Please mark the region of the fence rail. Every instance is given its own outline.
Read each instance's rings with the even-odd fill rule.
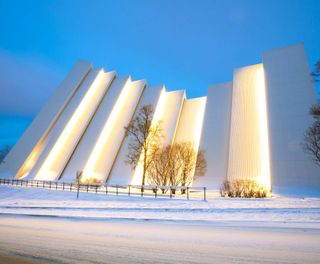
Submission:
[[[43,188],[53,190],[60,190],[64,191],[77,192],[77,198],[81,192],[101,194],[108,195],[119,195],[149,197],[159,198],[182,199],[199,199],[206,200],[206,187],[199,187],[177,186],[153,186],[131,185],[123,185],[91,184],[79,184],[75,182],[50,181],[32,180],[10,179],[4,179],[0,178],[0,185],[6,185],[29,188]]]

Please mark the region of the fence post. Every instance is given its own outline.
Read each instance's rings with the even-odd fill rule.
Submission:
[[[118,195],[118,185],[116,185],[116,195]]]
[[[89,190],[89,182],[87,185],[87,193]]]
[[[203,190],[204,192],[204,201],[206,201],[206,188],[205,186]]]
[[[65,182],[63,182],[63,190],[65,190]]]
[[[187,200],[189,200],[189,187],[187,187]]]
[[[77,191],[77,200],[79,198],[80,184],[78,180]]]
[[[38,189],[38,180],[37,182],[37,185],[36,185]]]
[[[72,181],[70,184],[70,191],[72,191]]]
[[[131,185],[129,185],[128,194],[129,197],[130,195],[130,193],[131,189],[130,191]]]
[[[156,185],[155,194],[155,198],[157,198],[157,193],[158,187]]]
[[[170,185],[170,199],[172,199],[172,187]]]
[[[96,185],[96,192],[97,194],[98,185]]]
[[[106,184],[105,188],[106,186],[106,196],[108,193],[108,186]]]
[[[31,186],[33,189],[33,180],[31,180]]]
[[[56,181],[56,189],[57,191],[57,187],[58,183]]]

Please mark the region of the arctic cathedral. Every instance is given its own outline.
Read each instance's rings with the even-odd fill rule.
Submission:
[[[130,185],[142,183],[139,169],[134,170],[125,162],[129,142],[125,135],[124,128],[137,113],[141,106],[149,104],[155,106],[154,121],[161,120],[164,144],[185,141],[192,141],[196,147],[205,150],[207,167],[205,175],[195,178],[191,185],[205,187],[209,190],[218,191],[225,179],[252,179],[264,185],[273,192],[283,194],[302,192],[320,192],[320,170],[303,151],[301,146],[306,129],[310,126],[312,119],[308,113],[310,106],[316,102],[316,95],[303,43],[262,53],[262,63],[234,69],[232,81],[210,86],[205,97],[186,99],[185,90],[167,91],[163,85],[149,87],[145,80],[132,80],[130,76],[118,77],[115,72],[106,72],[102,69],[94,69],[88,61],[78,61],[7,156],[0,168],[1,177],[55,181],[59,180],[67,182],[75,181],[77,171],[82,170],[84,179],[89,177],[108,184]]]

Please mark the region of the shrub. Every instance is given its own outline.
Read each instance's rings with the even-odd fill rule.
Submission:
[[[101,180],[100,180],[96,178],[90,177],[92,178],[88,178],[86,179],[81,181],[81,184],[87,184],[91,185],[89,184],[95,185],[99,185],[101,184]]]
[[[243,179],[239,180],[231,181],[225,180],[220,190],[220,193],[222,197],[230,197],[249,198],[263,198],[267,197],[268,191],[264,186],[260,184],[253,180],[246,179]]]

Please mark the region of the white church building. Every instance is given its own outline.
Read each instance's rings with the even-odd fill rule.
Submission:
[[[303,44],[276,49],[263,53],[261,63],[235,69],[231,82],[213,85],[208,88],[207,96],[198,98],[188,99],[184,90],[166,91],[165,85],[149,86],[145,80],[132,80],[131,76],[118,77],[115,72],[106,72],[102,69],[94,69],[90,63],[85,61],[77,62],[13,148],[0,166],[0,177],[70,182],[75,180],[77,171],[82,170],[84,177],[92,177],[108,184],[140,184],[141,172],[133,170],[125,161],[128,150],[129,139],[125,137],[124,128],[143,105],[152,104],[155,110],[153,120],[161,120],[164,144],[185,141],[193,141],[196,147],[204,150],[207,166],[205,175],[195,178],[192,185],[204,187],[217,192],[225,179],[254,179],[276,193],[320,193],[320,169],[301,148],[305,132],[312,122],[309,112],[310,106],[316,103],[316,94]]]

